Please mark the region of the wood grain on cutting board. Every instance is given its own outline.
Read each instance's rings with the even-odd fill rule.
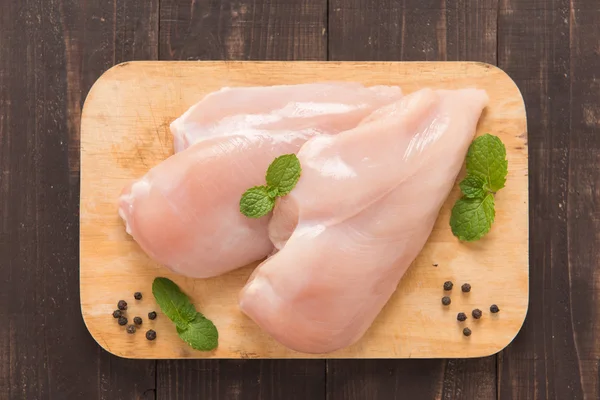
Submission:
[[[117,65],[102,76],[90,91],[83,110],[81,136],[81,308],[87,327],[101,346],[119,356],[131,358],[401,358],[478,357],[495,353],[509,344],[522,325],[528,306],[528,198],[526,113],[522,98],[516,86],[505,73],[491,65],[464,62],[134,62]],[[429,241],[400,283],[396,292],[360,341],[350,347],[322,355],[303,354],[289,350],[274,341],[237,308],[237,296],[256,263],[211,280],[179,277],[151,260],[126,232],[117,212],[117,200],[122,188],[173,153],[169,124],[207,94],[223,87],[304,83],[327,80],[357,81],[367,85],[400,85],[406,94],[424,87],[441,88],[475,87],[485,89],[490,97],[490,104],[484,112],[477,129],[478,135],[488,132],[500,137],[507,147],[509,174],[506,187],[496,195],[496,220],[490,234],[475,244],[462,244],[453,237],[448,224],[451,207],[459,196],[459,189],[455,188],[442,209]],[[151,293],[152,280],[158,276],[170,277],[192,298],[198,309],[216,324],[220,337],[218,350],[206,353],[193,350],[178,338],[173,324],[160,313],[155,321],[148,321],[147,312],[158,309]],[[134,335],[128,335],[111,316],[119,299],[128,300],[130,321],[136,314],[144,318],[143,328]],[[450,279],[455,283],[450,307],[441,306],[443,282]],[[143,333],[150,328],[157,330],[158,340],[148,343]],[[484,311],[484,317],[477,322],[469,316],[475,307]],[[470,294],[461,294],[460,285],[465,282],[473,285]],[[457,323],[456,314],[461,311],[469,315],[466,323]],[[494,303],[501,308],[500,314],[490,315],[489,306]],[[467,338],[461,334],[464,326],[470,327],[474,333]],[[144,294],[143,300],[135,301],[132,294],[138,290]]]

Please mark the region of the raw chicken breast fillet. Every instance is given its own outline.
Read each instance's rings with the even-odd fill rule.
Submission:
[[[210,94],[193,106],[180,117],[171,123],[170,128],[173,135],[175,152],[181,151],[200,140],[212,137],[236,134],[240,129],[291,130],[316,128],[326,132],[339,131],[339,118],[334,117],[343,115],[352,119],[345,124],[353,128],[365,114],[359,113],[347,115],[358,109],[368,113],[373,110],[372,106],[378,106],[399,99],[401,95],[400,88],[393,86],[375,86],[367,89],[359,83],[326,82],[322,83],[291,85],[281,85],[261,87],[226,87]]]
[[[297,152],[308,139],[319,134],[334,134],[355,127],[363,118],[382,105],[389,104],[402,97],[398,87],[380,87],[366,88],[356,83],[325,83],[282,87],[233,89],[219,92],[200,102],[207,107],[195,106],[175,132],[190,137],[198,137],[195,144],[169,158],[150,170],[145,176],[125,188],[119,200],[119,213],[126,223],[126,229],[149,256],[178,273],[186,276],[200,278],[216,276],[266,257],[274,247],[268,237],[268,217],[253,219],[243,216],[239,210],[239,200],[246,189],[265,183],[265,173],[270,163],[279,155]]]
[[[424,89],[407,96],[400,101],[377,110],[356,128],[333,136],[319,136],[307,141],[298,154],[303,170],[302,175],[295,189],[277,204],[270,226],[270,234],[279,251],[257,268],[240,294],[239,304],[242,310],[276,340],[293,350],[309,353],[328,353],[355,343],[367,330],[395,290],[402,276],[426,243],[442,206],[455,182],[475,133],[477,122],[488,101],[485,91],[473,89],[446,91]]]

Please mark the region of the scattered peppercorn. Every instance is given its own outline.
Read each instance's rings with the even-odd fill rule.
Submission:
[[[445,291],[449,291],[452,290],[453,286],[453,283],[450,281],[446,281],[443,286]]]
[[[464,336],[468,336],[467,337],[471,335],[472,331],[468,328],[464,328],[463,331]]]
[[[442,299],[442,304],[446,306],[450,305],[451,301],[450,297],[446,296],[445,295]]]
[[[136,327],[133,325],[129,325],[127,328],[127,333],[132,334],[134,334],[136,331]]]
[[[434,267],[438,267],[438,264],[436,263],[433,264]]]
[[[462,312],[459,312],[457,316],[457,320],[462,322],[466,320],[467,318],[466,314]]]
[[[112,315],[116,319],[121,317],[122,315],[122,314],[121,310],[115,310]]]
[[[123,300],[120,300],[118,303],[118,309],[123,311],[126,310],[127,310],[127,302]]]
[[[118,320],[118,324],[122,326],[126,325],[128,323],[128,319],[126,317],[120,316]]]
[[[472,314],[473,318],[478,319],[480,319],[482,316],[482,311],[479,309],[474,309],[472,312]]]
[[[461,288],[462,292],[467,293],[471,291],[471,285],[468,283],[464,283],[466,284],[463,284]]]
[[[149,330],[146,332],[146,336],[147,340],[152,341],[156,339],[156,332],[153,330]]]
[[[133,320],[136,325],[141,325],[142,323],[142,319],[143,318],[135,316]]]
[[[142,298],[142,293],[140,292],[135,292],[134,294],[134,298],[137,300],[141,300]]]
[[[494,304],[490,306],[490,312],[493,313],[498,313],[500,310],[496,304]]]
[[[152,320],[156,319],[157,315],[157,313],[153,311],[149,313],[148,312],[148,317],[151,321]]]

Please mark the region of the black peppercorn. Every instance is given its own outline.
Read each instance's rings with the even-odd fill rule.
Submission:
[[[135,292],[134,294],[134,298],[137,300],[141,300],[142,298],[142,293],[140,292]]]
[[[118,324],[122,326],[126,325],[128,323],[128,319],[126,317],[120,316],[118,320]]]
[[[129,325],[127,328],[127,333],[130,334],[134,334],[136,331],[136,327],[133,325]]]
[[[153,330],[149,330],[146,332],[146,336],[147,340],[152,341],[156,339],[156,332]]]
[[[496,304],[494,304],[490,306],[490,312],[493,313],[498,313],[500,310]]]
[[[466,314],[462,312],[459,312],[457,316],[457,320],[462,322],[466,320],[467,318]]]
[[[133,320],[136,325],[141,325],[142,323],[142,319],[143,318],[135,316]]]
[[[149,313],[148,312],[148,317],[151,321],[152,320],[156,319],[157,315],[157,313],[153,311]]]
[[[123,311],[126,310],[127,310],[127,302],[123,300],[120,300],[118,303],[118,309]]]
[[[438,264],[436,263],[433,264],[434,267],[438,267]]]
[[[452,290],[453,286],[453,283],[450,281],[446,281],[443,286],[445,291],[449,291]]]
[[[464,336],[468,336],[467,337],[471,335],[472,331],[468,328],[464,328],[463,331]]]
[[[472,312],[472,314],[473,318],[478,319],[480,319],[482,316],[482,311],[479,309],[474,309]]]
[[[463,284],[461,288],[462,292],[467,293],[471,291],[471,285],[468,283],[464,283],[466,284]]]
[[[450,305],[451,301],[450,297],[446,296],[445,295],[442,299],[442,304],[446,306]]]
[[[116,319],[121,317],[122,315],[122,314],[121,310],[115,310],[112,315]]]

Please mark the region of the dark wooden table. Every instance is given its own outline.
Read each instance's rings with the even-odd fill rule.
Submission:
[[[600,190],[600,0],[238,0],[0,0],[0,399],[338,399],[599,399],[600,393]],[[531,300],[527,321],[512,345],[494,357],[467,360],[139,361],[116,358],[100,349],[84,327],[79,306],[79,126],[81,107],[91,85],[106,70],[118,62],[141,59],[388,60],[477,60],[499,65],[515,79],[525,98],[529,121]]]

